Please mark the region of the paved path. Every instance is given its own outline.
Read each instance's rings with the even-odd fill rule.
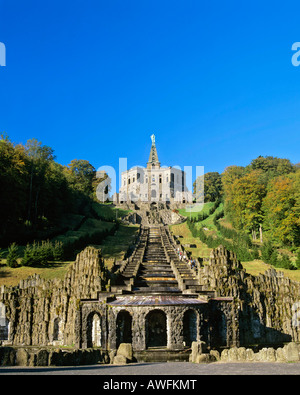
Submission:
[[[121,366],[111,365],[97,365],[70,367],[4,367],[0,368],[0,374],[8,375],[12,374],[27,375],[95,375],[115,376],[146,375],[154,377],[162,375],[174,375],[178,376],[189,375],[277,375],[300,375],[300,362],[296,363],[224,363],[196,364],[185,362],[170,362],[168,363],[138,363]]]

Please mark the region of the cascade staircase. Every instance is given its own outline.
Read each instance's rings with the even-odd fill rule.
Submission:
[[[131,290],[131,292],[139,294],[175,294],[196,294],[202,291],[202,287],[199,283],[194,271],[189,267],[188,263],[180,260],[177,252],[175,243],[167,227],[159,224],[154,226],[142,226],[139,242],[131,258],[122,272],[123,285],[118,285],[118,289]]]
[[[161,227],[150,227],[149,230],[147,243],[143,259],[138,271],[133,290],[136,293],[181,293],[174,273],[165,252],[161,236]]]
[[[173,270],[176,274],[176,276],[181,286],[181,290],[188,293],[198,293],[202,291],[202,287],[199,283],[199,281],[196,277],[194,272],[185,261],[181,261],[176,251],[176,246],[168,230],[164,227],[161,228],[162,238],[162,242],[164,246],[166,254],[171,262]]]

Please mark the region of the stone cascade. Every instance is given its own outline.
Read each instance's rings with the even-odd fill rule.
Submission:
[[[199,293],[203,291],[202,287],[199,283],[199,281],[194,271],[190,268],[186,262],[180,260],[177,252],[176,251],[176,245],[174,240],[168,229],[162,226],[161,231],[162,242],[164,246],[165,252],[169,259],[177,280],[180,285],[181,290],[185,293]]]
[[[144,256],[137,275],[135,282],[134,292],[145,293],[180,293],[180,289],[178,287],[178,283],[176,279],[171,266],[166,255],[161,236],[161,227],[149,227],[149,234]]]
[[[118,293],[126,292],[141,293],[156,293],[161,292],[165,293],[206,294],[208,291],[203,291],[203,287],[200,283],[194,270],[192,270],[186,261],[181,261],[176,250],[177,246],[166,225],[153,225],[151,226],[142,226],[139,239],[136,247],[130,258],[125,261],[118,272],[118,277],[116,283],[111,287],[111,291]]]
[[[128,279],[136,276],[140,265],[142,263],[145,252],[146,247],[149,233],[149,229],[145,228],[141,228],[141,232],[139,238],[138,244],[135,249],[131,256],[126,263],[122,267],[120,271],[120,272],[124,278]]]
[[[131,256],[111,273],[106,269],[100,250],[90,247],[80,252],[62,280],[45,280],[36,275],[20,282],[19,287],[0,287],[1,319],[5,318],[6,332],[1,327],[0,351],[5,348],[15,360],[16,355],[10,348],[56,347],[71,346],[78,349],[99,348],[103,351],[103,360],[122,343],[132,343],[133,350],[145,353],[153,343],[152,333],[164,333],[164,346],[169,350],[185,350],[185,345],[195,341],[205,341],[212,352],[234,346],[241,348],[258,345],[263,348],[276,345],[278,352],[284,343],[300,342],[300,284],[287,278],[280,272],[270,269],[263,274],[252,276],[245,271],[235,255],[221,246],[213,251],[208,261],[198,268],[197,275],[186,263],[179,260],[175,242],[167,227],[161,226],[142,227],[138,242]],[[25,355],[17,357],[33,360],[38,357]],[[95,328],[102,334],[95,337]],[[118,279],[126,283],[117,284]],[[0,366],[3,359],[0,354]],[[262,358],[267,353],[262,351]]]
[[[123,204],[119,207],[125,209],[130,209],[131,213],[128,214],[122,218],[123,223],[127,223],[140,224],[144,226],[160,225],[177,224],[181,223],[185,221],[185,217],[179,214],[177,208],[178,205],[172,203],[173,210],[170,209],[169,204],[160,202],[145,203],[139,202],[134,203],[136,204]]]

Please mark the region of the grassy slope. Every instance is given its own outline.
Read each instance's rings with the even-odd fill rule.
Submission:
[[[63,262],[49,262],[48,266],[38,267],[23,267],[11,268],[6,265],[6,259],[2,259],[0,265],[0,285],[13,286],[18,285],[19,281],[35,274],[39,274],[42,278],[49,279],[58,278],[63,279],[69,265],[73,263],[69,261]],[[101,249],[103,256],[107,261],[108,267],[112,263],[114,259],[122,259],[128,248],[134,239],[138,232],[138,226],[130,226],[120,225],[114,236],[109,236],[100,244],[94,246]],[[68,240],[75,239],[86,233],[91,233],[96,231],[105,229],[109,230],[115,225],[111,222],[107,222],[94,218],[87,218],[83,222],[84,216],[80,216],[70,214],[63,217],[63,225],[70,229],[64,233],[52,239],[67,242]],[[94,210],[106,220],[118,218],[128,213],[123,210],[119,210],[109,205],[102,205],[95,203]],[[19,252],[22,257],[25,246],[19,246]],[[6,255],[7,251],[4,251],[4,256]],[[21,263],[21,258],[17,261]]]
[[[212,249],[209,248],[197,238],[193,237],[186,223],[175,225],[171,226],[171,230],[175,236],[176,235],[181,236],[180,239],[181,244],[196,244],[197,248],[187,248],[185,249],[192,252],[193,256],[198,257],[208,257]],[[255,275],[263,274],[267,270],[273,266],[265,263],[260,260],[255,260],[250,262],[241,262],[243,266],[247,273]],[[199,227],[203,226],[208,228],[210,233],[214,233],[217,231],[213,223],[214,215],[218,212],[224,208],[221,204],[214,213],[202,222],[198,224]],[[275,270],[283,272],[285,276],[291,279],[296,281],[300,281],[300,270],[290,270],[279,268],[275,268]],[[212,203],[205,203],[203,210],[208,211],[212,205]],[[181,209],[181,214],[187,216],[190,214]],[[222,221],[223,225],[230,226],[230,224],[226,223],[224,219]]]

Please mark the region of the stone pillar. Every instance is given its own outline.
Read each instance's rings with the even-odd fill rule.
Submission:
[[[169,307],[166,312],[167,316],[167,348],[170,349],[182,349],[184,348],[183,339],[183,314],[182,309],[181,309],[177,307]]]
[[[145,313],[144,309],[142,309],[138,307],[136,307],[133,312],[132,327],[132,346],[133,350],[137,351],[141,351],[146,349],[146,336]]]

